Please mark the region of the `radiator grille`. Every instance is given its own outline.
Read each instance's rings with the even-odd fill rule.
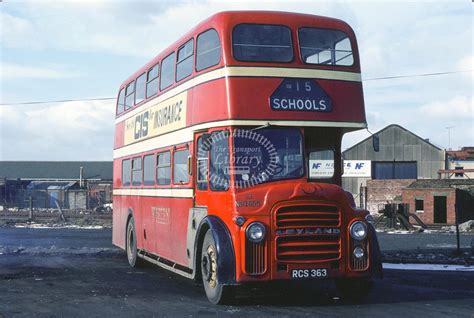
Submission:
[[[276,216],[276,222],[277,228],[308,226],[306,227],[315,226],[327,226],[336,227],[340,225],[340,215],[339,210],[336,206],[328,205],[301,205],[297,206],[288,206],[278,209]]]
[[[340,233],[323,233],[314,230],[316,229],[339,228],[341,215],[339,210],[336,206],[330,205],[308,205],[285,206],[278,209],[275,214],[275,221],[277,232],[275,241],[276,251],[276,257],[279,261],[298,262],[323,262],[336,260],[340,258],[341,242]],[[297,232],[299,231],[287,232],[282,235],[278,235],[278,231],[287,229],[304,229],[310,231]]]

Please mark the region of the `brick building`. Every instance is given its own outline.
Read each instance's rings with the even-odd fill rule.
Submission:
[[[367,209],[372,212],[377,212],[383,209],[387,203],[402,203],[402,190],[410,185],[417,180],[414,179],[394,179],[390,180],[368,180],[366,190],[367,188]]]
[[[403,203],[409,204],[410,208],[410,212],[415,213],[426,224],[455,224],[455,207],[457,204],[459,223],[461,223],[474,218],[474,180],[437,179],[431,180],[417,180],[401,190]]]

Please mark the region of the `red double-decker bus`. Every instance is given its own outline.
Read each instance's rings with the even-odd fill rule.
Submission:
[[[352,195],[341,188],[342,163],[341,156],[341,139],[345,133],[367,127],[366,123],[357,42],[353,31],[344,21],[320,16],[279,12],[240,11],[218,13],[205,20],[124,81],[119,90],[115,124],[113,212],[113,243],[126,250],[129,264],[134,267],[145,260],[192,279],[202,280],[208,299],[213,303],[223,303],[232,299],[236,286],[246,283],[306,279],[334,279],[342,292],[359,296],[367,292],[372,279],[382,272],[377,239],[367,211],[356,208]]]

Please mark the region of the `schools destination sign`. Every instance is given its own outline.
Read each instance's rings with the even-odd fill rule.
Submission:
[[[332,111],[332,102],[330,98],[318,84],[314,80],[308,79],[300,79],[288,78],[283,80],[279,86],[270,97],[270,105],[272,110],[281,111],[299,111],[322,112],[328,112]]]

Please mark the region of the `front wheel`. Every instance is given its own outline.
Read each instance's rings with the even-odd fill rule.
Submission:
[[[218,260],[217,249],[211,230],[208,230],[205,235],[202,248],[201,259],[201,273],[205,291],[209,301],[214,304],[230,304],[234,298],[234,290],[232,286],[223,285],[223,284],[219,282],[218,275]]]

